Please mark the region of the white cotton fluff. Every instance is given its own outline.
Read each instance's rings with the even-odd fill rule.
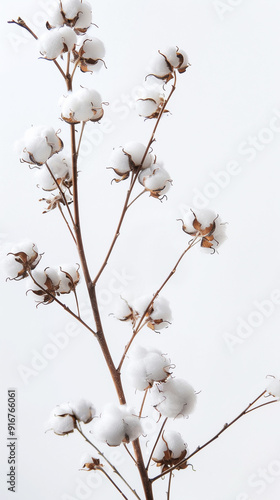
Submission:
[[[42,270],[33,270],[32,276],[36,282],[36,284],[30,276],[26,281],[26,289],[29,290],[36,292],[38,291],[42,291],[41,287],[45,289],[46,289],[46,283],[47,277],[46,273]]]
[[[89,28],[92,22],[92,9],[90,3],[89,3],[84,0],[82,0],[78,9],[78,13],[79,15],[78,19],[75,23],[75,29],[83,31]]]
[[[181,56],[181,61],[180,65],[178,69],[179,73],[180,72],[186,71],[184,70],[190,65],[189,60],[187,53],[183,50],[181,50],[180,48],[179,53]]]
[[[172,313],[169,304],[168,300],[161,296],[157,296],[154,301],[152,307],[152,311],[149,305],[152,299],[152,296],[142,296],[133,301],[133,309],[135,312],[135,316],[141,318],[149,306],[148,315],[146,312],[146,317],[151,327],[153,326],[155,330],[159,330],[168,326],[172,320]]]
[[[68,51],[72,51],[75,46],[77,42],[77,36],[73,29],[67,26],[64,26],[59,28],[55,28],[48,30],[38,39],[39,45],[39,50],[43,57],[49,60],[53,60],[55,59],[64,52]]]
[[[166,458],[166,453],[168,450],[171,454],[171,459],[175,459],[180,457],[183,453],[187,451],[187,445],[184,441],[180,433],[175,431],[169,430],[165,430],[159,440],[153,453],[153,459],[156,461],[160,461]]]
[[[95,37],[86,38],[81,46],[80,53],[87,66],[90,71],[96,71],[100,69],[103,65],[102,60],[105,55],[105,47],[102,41]]]
[[[163,195],[169,191],[172,181],[169,174],[163,167],[161,164],[154,163],[146,170],[140,173],[139,177],[139,181],[145,188],[147,190],[154,194],[158,193],[159,195]]]
[[[73,286],[74,288],[78,283],[80,278],[77,266],[70,264],[64,264],[60,266],[58,273],[60,281],[59,282],[59,287],[57,291],[57,292],[62,294],[69,293],[73,290]],[[68,274],[71,278],[71,279],[67,276]]]
[[[180,64],[180,62],[181,62],[177,52],[177,47],[171,46],[167,47],[166,47],[162,50],[160,50],[160,53],[166,58],[169,63],[173,68],[177,68]]]
[[[80,88],[80,89],[74,92],[68,92],[68,94],[60,99],[59,103],[61,107],[61,115],[63,119],[69,122],[74,123],[91,120],[92,121],[97,121],[103,116],[102,101],[101,97],[99,93],[93,89]]]
[[[148,118],[155,116],[157,116],[163,103],[165,98],[164,94],[160,91],[155,89],[143,89],[139,97],[136,102],[136,110],[139,115],[143,117]]]
[[[80,399],[78,400],[73,402],[69,402],[69,407],[71,408],[74,415],[77,420],[82,422],[86,424],[90,422],[93,418],[96,412],[94,407],[92,403],[84,399]]]
[[[273,379],[269,384],[266,389],[267,392],[274,397],[278,399],[280,399],[280,380],[277,378],[273,378]]]
[[[131,381],[133,387],[138,390],[143,391],[149,387],[151,387],[155,381],[157,382],[166,380],[170,374],[170,359],[164,356],[159,349],[151,348],[145,348],[141,346],[134,346],[129,355],[129,361],[127,367],[127,374]]]
[[[28,240],[24,240],[18,244],[13,247],[8,254],[3,260],[3,269],[9,279],[15,279],[19,277],[24,270],[25,264],[29,264],[33,270],[39,262],[41,257],[39,255],[37,246],[32,242]],[[23,254],[18,256],[12,254],[17,254],[20,253]],[[18,262],[19,259],[22,262]]]
[[[47,162],[47,164],[53,175],[56,180],[62,179],[70,181],[72,177],[71,162],[71,158],[60,152],[50,158]],[[38,171],[37,176],[38,183],[40,187],[44,190],[49,191],[57,189],[57,185],[54,180],[47,167],[48,166],[42,166],[42,168]]]
[[[192,413],[195,407],[197,398],[196,394],[193,388],[189,383],[182,379],[169,379],[166,382],[155,384],[151,390],[152,402],[153,405],[163,416],[171,418],[177,418],[187,416]]]
[[[18,277],[23,268],[22,264],[16,261],[14,256],[12,255],[7,255],[3,260],[2,265],[3,263],[3,269],[6,275],[9,279],[14,279]]]
[[[21,252],[25,253],[28,259],[29,260],[33,260],[38,254],[38,249],[36,244],[29,240],[23,240],[23,241],[13,247],[11,251],[12,253],[16,253]]]
[[[125,321],[131,317],[132,311],[128,303],[124,298],[120,297],[120,299],[117,303],[114,308],[114,317],[119,320],[121,321]]]
[[[142,434],[143,430],[139,418],[133,414],[133,410],[125,405],[118,406],[113,404],[109,404],[104,409],[100,417],[95,419],[93,430],[94,436],[100,441],[105,442],[110,446],[118,446],[123,442],[127,443],[136,439]]]
[[[55,434],[61,435],[65,435],[72,432],[75,428],[75,419],[71,409],[67,403],[62,404],[57,406],[52,410],[48,424],[48,429],[53,430]]]
[[[149,73],[154,76],[160,79],[165,79],[166,77],[167,79],[170,74],[171,70],[167,62],[163,56],[164,55],[162,55],[158,53],[153,59],[150,64],[149,69]]]
[[[109,168],[112,168],[120,175],[127,173],[133,169],[137,169],[141,164],[146,150],[146,146],[141,143],[135,142],[128,142],[123,147],[115,148],[112,152],[109,161]],[[143,169],[148,168],[151,164],[153,160],[153,155],[148,152],[141,167]]]
[[[193,224],[195,219],[201,224],[201,229],[202,231],[210,227],[215,221],[215,229],[210,234],[214,237],[211,241],[212,246],[209,248],[201,246],[201,250],[207,253],[213,253],[213,249],[217,249],[227,238],[226,231],[226,224],[222,223],[221,218],[217,215],[215,211],[208,209],[199,209],[194,212],[190,210],[183,216],[183,230],[189,234],[193,233],[196,234],[198,230],[194,228]]]
[[[90,3],[84,0],[61,0],[61,3],[57,1],[53,3],[51,11],[48,17],[49,23],[52,26],[61,26],[64,24],[70,25],[72,27],[79,33],[83,33],[88,29],[91,24],[92,20],[92,11]]]
[[[60,151],[64,145],[52,127],[40,126],[28,128],[21,140],[17,142],[16,146],[21,152],[21,161],[37,165],[39,166],[43,164],[54,154]]]

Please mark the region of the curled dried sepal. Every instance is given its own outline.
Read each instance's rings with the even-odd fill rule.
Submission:
[[[20,161],[23,162],[39,166],[43,165],[50,157],[62,150],[63,146],[63,143],[58,134],[52,127],[40,126],[32,127],[26,131],[23,138],[16,145],[21,154]]]
[[[163,472],[176,465],[187,456],[188,452],[187,444],[183,440],[181,435],[179,432],[171,431],[164,431],[153,453],[153,457],[152,458],[157,465],[157,466],[162,467],[162,472]],[[186,461],[176,467],[178,470],[187,468],[187,463]]]
[[[95,71],[100,69],[102,65],[106,65],[103,59],[105,54],[105,48],[103,42],[99,39],[95,37],[85,39],[78,51],[74,50],[73,52],[75,61],[78,61],[78,65],[82,72],[90,72]]]
[[[162,165],[158,163],[155,163],[147,169],[139,174],[139,181],[150,194],[150,196],[156,198],[161,199],[161,197],[165,195],[169,190],[172,183],[169,173],[164,169]]]
[[[43,254],[39,254],[37,247],[34,243],[30,242],[24,242],[15,247],[12,251],[8,253],[6,263],[7,269],[11,275],[7,279],[18,281],[25,278],[29,275],[29,272],[36,268],[36,267],[40,261]]]
[[[82,469],[88,471],[97,470],[104,466],[101,464],[99,459],[98,458],[90,457],[90,461],[87,461],[87,462],[83,464]]]
[[[181,219],[183,231],[195,238],[201,238],[200,246],[207,251],[210,251],[214,254],[218,246],[226,240],[226,230],[225,223],[222,223],[220,217],[214,211],[206,209],[202,209],[195,212],[191,210],[187,212],[183,219]]]
[[[57,194],[59,195],[52,195],[52,198],[42,198],[38,201],[46,201],[47,205],[46,211],[45,209],[43,212],[43,214],[48,212],[58,207],[60,203],[64,205],[65,205],[65,200],[67,201],[67,205],[68,204],[72,203],[73,199],[72,196],[71,196],[66,193],[65,193],[63,197],[62,193]]]
[[[35,295],[42,298],[38,303],[47,305],[53,302],[59,286],[60,279],[58,273],[55,269],[48,267],[43,271],[37,270],[32,273],[32,278],[30,278],[27,285],[28,291],[32,291]]]
[[[58,291],[58,295],[61,294],[67,294],[75,290],[76,287],[79,282],[80,278],[79,269],[80,265],[79,267],[78,263],[76,268],[74,265],[71,265],[65,264],[58,269],[60,269],[58,274],[60,279]]]

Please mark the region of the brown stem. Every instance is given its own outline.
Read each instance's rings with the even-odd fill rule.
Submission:
[[[170,474],[168,484],[167,499],[168,500],[170,500],[171,490],[171,484],[172,476],[172,472],[170,472]]]
[[[73,239],[75,244],[76,244],[76,240],[74,235],[66,218],[63,211],[60,203],[58,202],[57,206],[58,206],[60,212],[64,220],[71,235]]]
[[[186,463],[189,459],[195,455],[214,441],[224,432],[242,417],[251,411],[250,408],[267,392],[265,391],[264,391],[251,403],[235,418],[228,424],[227,422],[222,429],[214,436],[201,446],[197,446],[199,447],[185,459],[182,460],[177,464],[166,471],[151,479],[152,483],[153,482],[162,477],[166,474],[176,469],[181,465]]]
[[[102,467],[96,467],[95,470],[97,470],[101,471],[114,486],[121,495],[127,500],[129,499],[124,495],[124,493],[122,491],[113,480],[108,474]]]
[[[148,387],[145,391],[141,406],[139,413],[139,418],[141,418],[144,406],[148,391]]]
[[[55,184],[61,195],[68,212],[72,223],[74,226],[74,220],[68,203],[66,198],[65,194],[61,188],[61,187],[54,175],[52,171],[47,162],[45,162],[45,164]]]

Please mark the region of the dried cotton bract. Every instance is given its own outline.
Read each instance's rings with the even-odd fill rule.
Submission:
[[[159,440],[153,453],[152,459],[156,462],[157,466],[162,467],[162,472],[163,472],[176,465],[187,456],[188,452],[188,448],[186,443],[184,443],[183,439],[180,433],[175,431],[164,431]],[[178,469],[185,469],[188,463],[184,462],[180,466],[179,464]]]
[[[134,346],[129,355],[129,361],[127,367],[127,374],[131,381],[133,387],[138,390],[143,391],[152,386],[154,382],[163,382],[171,375],[171,363],[169,358],[168,358],[157,349],[153,348],[146,348],[138,346]]]
[[[196,238],[201,238],[200,247],[214,254],[218,246],[226,240],[226,227],[224,223],[222,223],[220,217],[214,211],[206,209],[200,209],[202,210],[191,211],[193,210],[188,211],[182,220],[182,228],[184,232]]]
[[[28,241],[24,241],[13,248],[11,252],[7,256],[4,263],[8,277],[8,279],[18,281],[27,277],[30,271],[36,268],[41,259],[41,256],[38,252],[37,246],[32,242]]]
[[[100,94],[96,90],[92,89],[87,89],[82,87],[78,91],[72,92],[70,90],[66,96],[62,96],[59,103],[61,107],[61,116],[67,123],[74,124],[82,122],[90,121],[97,122],[103,117],[104,111],[102,107],[102,100]]]
[[[21,156],[20,161],[39,166],[43,165],[54,154],[59,152],[63,147],[63,143],[62,141],[52,127],[40,126],[32,127],[26,131],[23,138],[16,144],[17,148],[21,150]]]
[[[184,417],[193,412],[196,404],[197,396],[192,386],[184,380],[179,378],[169,378],[166,382],[155,384],[151,390],[152,402],[153,406],[165,417],[174,418]]]
[[[128,443],[138,438],[143,432],[140,420],[127,405],[118,406],[113,404],[109,404],[104,409],[100,417],[95,419],[93,430],[95,437],[99,440],[106,443],[110,446],[118,446],[123,442]]]

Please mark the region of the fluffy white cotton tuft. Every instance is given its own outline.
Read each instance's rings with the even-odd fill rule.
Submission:
[[[62,404],[57,406],[52,410],[48,424],[48,429],[53,430],[55,434],[60,435],[65,435],[73,432],[76,426],[75,419],[71,409],[67,403]]]
[[[172,320],[172,315],[168,300],[161,296],[157,296],[154,300],[152,304],[150,305],[152,298],[151,296],[142,296],[133,301],[133,308],[135,319],[140,319],[145,312],[145,318],[147,322],[148,327],[154,330],[160,330],[164,328],[168,327]]]
[[[75,123],[84,122],[89,120],[94,122],[100,120],[103,115],[102,101],[101,97],[99,93],[93,89],[80,88],[80,89],[74,92],[68,92],[68,94],[60,99],[59,103],[61,107],[61,115],[64,120],[69,123]]]
[[[146,190],[150,192],[150,195],[157,198],[165,194],[169,191],[172,181],[168,172],[164,169],[162,165],[158,163],[154,163],[154,164],[144,171],[140,173],[139,178],[139,182],[144,186]]]
[[[277,378],[273,378],[273,379],[268,385],[266,389],[267,392],[274,397],[278,399],[280,399],[280,380]]]
[[[136,110],[140,116],[147,118],[157,118],[164,103],[165,97],[161,90],[151,89],[143,89],[139,97],[136,102]]]
[[[26,131],[23,138],[17,142],[16,146],[21,155],[21,161],[40,166],[46,162],[52,155],[59,152],[64,147],[62,142],[52,127],[40,126],[32,127]]]
[[[38,39],[39,45],[39,50],[43,57],[49,60],[54,60],[64,52],[69,52],[73,50],[77,42],[77,36],[73,29],[67,26],[64,26],[59,28],[55,28],[48,30]]]
[[[138,438],[143,432],[140,420],[137,416],[133,414],[133,410],[125,405],[118,406],[113,404],[109,404],[104,409],[100,417],[95,419],[93,430],[93,435],[99,440],[106,443],[110,446],[118,446],[123,442],[127,443]]]
[[[194,411],[197,398],[196,394],[193,388],[189,383],[182,379],[169,379],[166,382],[155,384],[151,390],[152,402],[153,406],[163,415],[170,418],[177,418],[187,416]]]
[[[93,418],[96,412],[94,407],[92,403],[84,399],[80,399],[78,400],[73,402],[69,402],[69,407],[71,408],[74,415],[77,420],[82,422],[86,424],[90,422]]]
[[[187,449],[187,445],[184,441],[180,433],[175,431],[169,430],[165,430],[160,438],[156,447],[153,453],[153,459],[156,461],[164,461],[164,460],[168,454],[172,460],[180,457],[186,454]]]
[[[152,386],[154,382],[165,381],[171,373],[170,359],[165,356],[160,350],[153,348],[146,348],[138,346],[134,346],[129,355],[129,361],[127,367],[127,374],[130,379],[132,384],[135,389],[142,391]]]
[[[202,250],[209,253],[215,253],[216,249],[227,239],[226,232],[226,224],[222,222],[220,216],[216,214],[213,210],[205,209],[198,210],[190,210],[184,214],[182,221],[182,227],[183,231],[195,237],[201,237],[201,241],[200,245]]]

